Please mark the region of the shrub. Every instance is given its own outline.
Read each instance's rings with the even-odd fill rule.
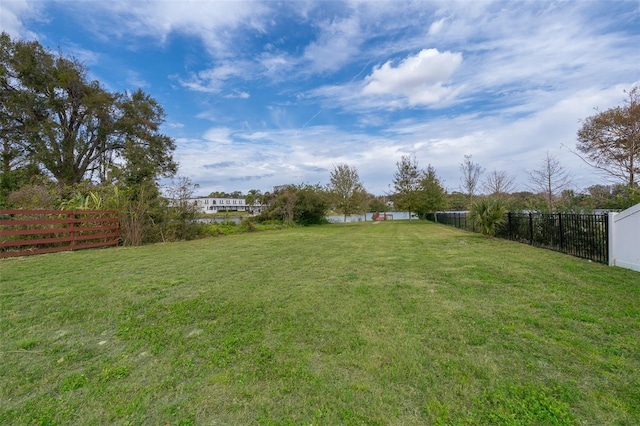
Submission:
[[[480,231],[485,235],[490,236],[494,236],[496,231],[497,226],[503,223],[506,209],[500,200],[483,199],[476,202],[471,206],[469,216],[475,225],[479,227]]]

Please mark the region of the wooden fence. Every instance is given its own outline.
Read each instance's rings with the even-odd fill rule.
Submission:
[[[119,231],[118,212],[109,210],[76,210],[72,211],[56,210],[0,210],[0,258],[66,251],[119,245]]]

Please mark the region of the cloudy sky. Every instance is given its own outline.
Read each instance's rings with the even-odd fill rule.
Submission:
[[[449,191],[460,189],[460,164],[467,154],[488,171],[504,171],[514,176],[521,190],[527,190],[528,172],[538,168],[548,150],[573,174],[576,190],[607,181],[569,151],[574,148],[580,121],[599,110],[622,104],[627,90],[640,83],[640,1],[420,1],[416,2],[348,1],[245,2],[241,1],[45,1],[3,0],[0,4],[0,29],[15,38],[34,39],[53,50],[77,57],[90,69],[90,76],[114,92],[142,88],[164,106],[167,116],[163,131],[176,140],[180,174],[199,184],[199,196],[214,191],[272,190],[272,186],[291,183],[328,183],[331,169],[342,162],[356,167],[367,190],[379,196],[389,191],[398,160],[404,155],[414,156],[422,168],[433,165]]]

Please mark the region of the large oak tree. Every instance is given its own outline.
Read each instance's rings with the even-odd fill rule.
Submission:
[[[175,145],[173,140],[159,131],[159,127],[164,120],[164,111],[156,101],[141,90],[131,93],[114,93],[107,90],[98,82],[88,80],[86,68],[75,59],[52,53],[35,41],[13,41],[5,32],[0,37],[0,118],[4,174],[13,172],[11,164],[34,163],[62,185],[72,185],[90,178],[102,182],[120,180],[130,185],[175,174],[177,166],[172,157]]]

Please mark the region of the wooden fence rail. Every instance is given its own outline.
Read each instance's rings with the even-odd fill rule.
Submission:
[[[74,250],[119,245],[119,224],[117,211],[109,210],[75,210],[71,211],[57,210],[0,210],[0,258]]]

